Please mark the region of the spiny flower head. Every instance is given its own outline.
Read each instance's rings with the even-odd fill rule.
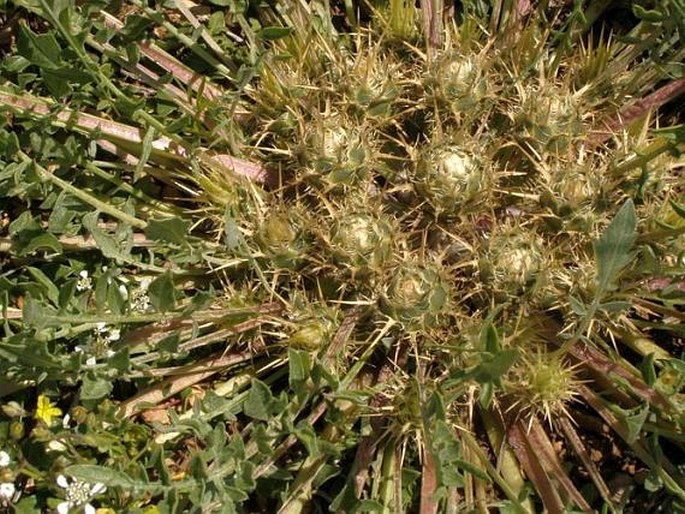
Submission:
[[[577,367],[569,364],[563,356],[539,348],[535,350],[522,351],[522,357],[515,365],[505,387],[513,399],[513,407],[533,417],[541,416],[551,425],[555,417],[561,414],[567,414],[567,405],[576,399],[579,393],[578,388],[583,382],[577,378]]]
[[[424,264],[411,260],[399,265],[395,271],[387,291],[382,300],[382,306],[388,315],[404,322],[425,322],[429,321],[446,308],[449,299],[448,286],[435,265],[429,263]]]
[[[448,144],[429,148],[424,150],[417,167],[415,188],[420,195],[424,197],[438,215],[450,216],[459,213],[463,207],[478,201],[482,200],[491,178],[485,163],[472,152],[458,145]]]

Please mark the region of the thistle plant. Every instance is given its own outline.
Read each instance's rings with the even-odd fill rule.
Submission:
[[[3,320],[0,439],[3,449],[1,506],[21,512],[80,508],[135,512],[453,512],[498,509],[516,512],[683,508],[683,328],[685,203],[682,192],[684,133],[677,103],[683,91],[683,10],[677,2],[588,3],[462,2],[452,6],[438,2],[277,2],[270,6],[227,1],[161,4],[133,1],[123,4],[13,1],[4,3],[0,109],[7,126],[0,130],[0,310]],[[621,497],[611,490],[619,478],[631,482]],[[627,18],[620,28],[609,23],[617,12]]]

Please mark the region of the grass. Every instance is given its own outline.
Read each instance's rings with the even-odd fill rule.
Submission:
[[[0,78],[0,301],[4,334],[0,344],[0,505],[10,512],[350,512],[623,512],[685,509],[683,458],[683,332],[685,200],[683,194],[683,7],[679,1],[643,3],[463,2],[450,7],[439,2],[279,2],[269,5],[218,0],[204,3],[74,2],[3,1]]]

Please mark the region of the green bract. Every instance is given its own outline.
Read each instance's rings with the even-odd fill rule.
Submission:
[[[492,1],[328,0],[113,2],[3,0],[0,4],[0,424],[0,510],[17,513],[82,510],[103,512],[312,513],[574,512],[685,511],[683,363],[682,342],[685,199],[683,195],[683,1]],[[54,483],[61,474],[72,484],[106,484],[107,491],[91,488],[78,498]],[[626,485],[617,496],[613,481],[618,475]]]

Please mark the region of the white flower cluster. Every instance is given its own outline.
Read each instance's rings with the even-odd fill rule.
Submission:
[[[87,291],[92,289],[92,281],[87,270],[83,270],[79,272],[79,278],[76,285],[76,290],[79,292]]]
[[[151,282],[150,278],[144,278],[131,290],[130,295],[125,286],[120,286],[119,289],[123,297],[129,301],[130,309],[134,312],[139,312],[143,313],[149,310],[150,306],[150,299],[148,293],[148,288]]]
[[[128,300],[132,312],[145,312],[149,310],[150,306],[150,299],[147,291],[152,280],[146,277],[134,284],[130,291],[125,284],[119,284],[118,290],[124,300]],[[79,277],[76,284],[76,290],[79,292],[90,291],[93,287],[92,279],[86,269],[79,272]],[[121,280],[128,284],[132,282],[129,278],[122,277],[118,280]],[[104,266],[103,271],[108,269]]]
[[[96,509],[89,502],[93,497],[106,491],[106,486],[101,483],[90,484],[79,480],[69,480],[63,475],[57,476],[57,485],[65,490],[65,501],[61,502],[57,507],[58,514],[67,514],[71,511],[85,512],[87,514],[96,514]]]
[[[82,353],[88,355],[86,362],[86,366],[95,366],[98,358],[108,358],[113,356],[115,352],[109,348],[110,344],[120,339],[121,333],[119,329],[110,328],[103,322],[98,322],[94,330],[94,339],[87,345],[78,345],[73,349],[78,353]]]
[[[7,507],[17,500],[17,492],[14,483],[9,481],[0,482],[0,506]],[[11,462],[11,456],[5,451],[0,451],[0,468],[7,468]]]

